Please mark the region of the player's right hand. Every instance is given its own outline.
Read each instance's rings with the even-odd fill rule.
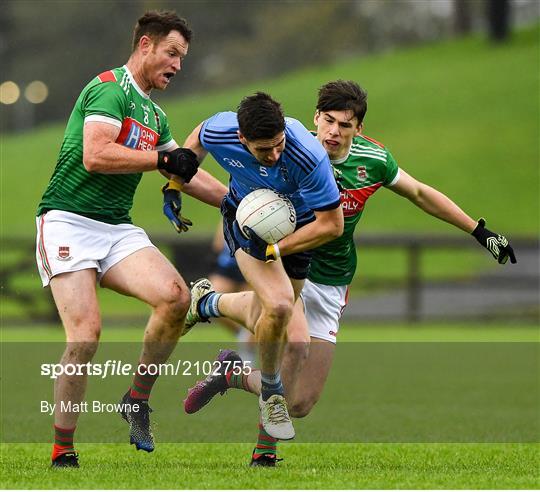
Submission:
[[[162,169],[183,179],[185,183],[189,183],[198,170],[199,162],[195,153],[191,149],[185,148],[178,148],[172,151],[158,151],[158,157],[157,168]]]
[[[170,181],[162,187],[163,197],[163,212],[178,233],[187,232],[189,228],[192,224],[191,220],[186,218],[181,215],[181,209],[182,203],[180,190],[180,186],[173,181]]]
[[[476,227],[471,234],[476,238],[478,242],[488,250],[498,262],[500,264],[506,263],[509,257],[512,264],[518,263],[517,262],[513,249],[510,245],[506,237],[491,231],[485,227],[485,219],[480,218]]]
[[[275,261],[279,258],[279,249],[276,244],[269,244],[260,237],[249,227],[245,226],[244,232],[242,232],[236,219],[233,223],[233,233],[236,240],[239,244],[242,250],[251,256],[267,263]]]

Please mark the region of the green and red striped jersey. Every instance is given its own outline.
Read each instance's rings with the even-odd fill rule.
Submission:
[[[394,184],[400,176],[398,166],[390,152],[381,144],[366,136],[354,137],[348,156],[338,161],[331,161],[334,172],[340,191],[341,203],[344,215],[344,232],[342,236],[315,249],[308,278],[314,282],[326,285],[349,285],[356,271],[357,262],[356,249],[353,237],[354,231],[362,215],[367,199],[381,187]]]
[[[134,195],[143,173],[116,174],[90,173],[83,166],[83,127],[85,123],[94,121],[111,124],[121,129],[116,142],[130,148],[141,150],[167,150],[177,146],[171,134],[165,113],[139,87],[127,67],[123,66],[103,73],[94,78],[82,91],[76,102],[66,127],[63,141],[56,166],[47,188],[38,207],[37,215],[53,209],[68,211],[110,224],[131,223],[129,213],[132,207]]]

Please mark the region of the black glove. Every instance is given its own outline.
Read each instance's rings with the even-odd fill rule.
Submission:
[[[493,256],[497,260],[499,264],[505,264],[509,257],[512,264],[518,263],[517,262],[513,249],[510,245],[506,237],[488,230],[485,226],[485,219],[480,218],[476,227],[471,234],[475,237],[480,244],[490,251]]]
[[[277,244],[269,244],[260,237],[249,227],[245,226],[244,232],[241,231],[238,223],[235,219],[233,223],[233,233],[236,240],[239,244],[242,250],[249,254],[251,256],[259,260],[264,261],[267,263],[277,260],[280,256],[279,249],[277,248]]]
[[[182,207],[181,195],[178,184],[171,181],[162,187],[164,205],[163,203],[163,212],[170,221],[178,233],[187,232],[189,227],[192,226],[192,222],[181,215],[181,205]]]
[[[196,154],[191,149],[183,148],[178,148],[170,152],[164,151],[158,151],[158,157],[157,168],[162,169],[169,173],[176,175],[183,179],[188,184],[198,170],[199,163]]]

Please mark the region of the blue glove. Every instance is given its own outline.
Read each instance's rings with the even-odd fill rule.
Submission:
[[[233,233],[242,250],[251,256],[257,259],[268,263],[277,260],[279,257],[279,250],[276,244],[270,245],[260,237],[249,227],[245,226],[244,233],[240,230],[239,223],[235,220],[233,223]]]
[[[181,209],[182,203],[180,189],[179,191],[180,186],[174,182],[170,181],[162,187],[163,197],[163,213],[170,221],[175,229],[178,233],[187,232],[189,227],[192,226],[192,222],[181,215]]]

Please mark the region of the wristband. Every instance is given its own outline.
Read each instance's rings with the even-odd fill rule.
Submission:
[[[474,237],[478,239],[478,237],[483,234],[482,233],[481,231],[485,229],[485,225],[486,223],[484,218],[480,218],[479,220],[478,218],[477,224],[473,231],[471,233]]]
[[[158,169],[164,169],[169,159],[169,153],[165,151],[158,151],[157,168]]]
[[[272,262],[277,260],[280,256],[280,251],[278,246],[276,242],[275,244],[268,245],[266,249],[266,263]]]
[[[170,179],[166,185],[166,189],[169,190],[173,190],[181,192],[183,187],[183,185],[174,180]]]

